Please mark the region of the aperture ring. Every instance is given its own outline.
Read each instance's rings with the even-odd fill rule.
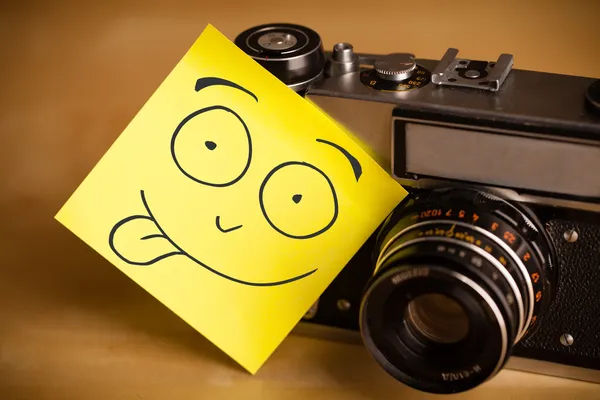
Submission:
[[[535,307],[535,293],[531,276],[527,268],[517,255],[513,249],[512,249],[496,235],[476,225],[470,223],[448,219],[433,219],[410,224],[387,240],[383,246],[376,263],[375,272],[380,268],[382,257],[389,252],[389,248],[396,242],[408,233],[421,227],[436,224],[446,224],[450,223],[454,225],[465,227],[474,230],[493,242],[511,257],[512,261],[517,265],[527,285],[527,292],[530,300],[528,310],[526,310],[526,318],[523,325],[524,327],[523,331],[518,335],[517,340],[521,339],[527,330],[533,319]],[[534,254],[532,250],[530,254]]]
[[[515,280],[503,265],[495,258],[477,246],[455,239],[439,237],[420,237],[401,242],[390,249],[381,260],[379,264],[376,266],[376,270],[397,252],[405,248],[415,244],[429,241],[433,243],[443,243],[465,247],[465,248],[483,258],[496,268],[511,288],[519,313],[519,324],[518,331],[514,343],[516,344],[525,332],[527,326],[525,323],[525,312],[523,298]]]

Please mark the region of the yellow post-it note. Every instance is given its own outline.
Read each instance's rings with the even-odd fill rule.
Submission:
[[[210,24],[57,214],[56,219],[251,373],[256,372],[398,202],[407,193],[329,118],[266,71]]]

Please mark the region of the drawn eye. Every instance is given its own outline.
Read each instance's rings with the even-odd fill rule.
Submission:
[[[174,132],[171,143],[172,156],[177,166],[188,178],[205,185],[220,187],[232,185],[243,177],[249,167],[252,156],[252,145],[250,133],[246,125],[240,116],[229,108],[222,106],[213,106],[196,111],[182,121]]]
[[[321,234],[330,228],[334,223],[338,214],[338,203],[335,190],[329,178],[319,169],[311,164],[299,162],[287,162],[276,167],[267,175],[260,188],[259,195],[260,205],[264,216],[269,224],[278,232],[288,237],[298,239],[307,239]]]

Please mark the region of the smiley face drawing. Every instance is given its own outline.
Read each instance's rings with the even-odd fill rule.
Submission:
[[[54,217],[138,285],[253,374],[257,371],[387,216],[407,194],[346,129],[305,98],[296,94],[209,25]]]
[[[260,180],[254,179],[250,185],[255,187],[249,192],[259,199],[252,212],[261,215],[265,220],[244,216],[246,220],[258,221],[262,227],[254,227],[242,221],[232,219],[226,207],[221,207],[217,210],[216,204],[199,200],[193,212],[203,216],[203,234],[199,239],[209,244],[214,241],[227,242],[232,249],[239,248],[239,244],[252,240],[251,234],[258,234],[266,240],[268,236],[278,236],[286,241],[310,241],[325,233],[336,223],[340,210],[339,200],[334,183],[325,171],[309,161],[288,160],[275,164]],[[175,128],[170,141],[170,152],[174,168],[191,183],[202,187],[202,198],[210,198],[214,194],[239,184],[252,167],[256,153],[253,148],[253,132],[242,116],[233,109],[223,105],[211,105],[193,112],[185,117]],[[146,213],[128,216],[117,222],[110,231],[108,240],[111,249],[120,259],[129,264],[139,266],[150,266],[170,257],[184,257],[220,277],[239,284],[251,286],[274,286],[288,284],[308,277],[318,271],[318,267],[311,267],[293,276],[278,280],[269,279],[266,275],[261,281],[244,279],[233,273],[226,273],[217,266],[203,260],[203,253],[195,254],[176,240],[177,235],[170,232],[162,225],[161,215],[153,211],[145,190],[141,188],[139,197]],[[119,248],[119,232],[127,229],[129,225],[143,225],[150,230],[138,239],[150,242],[156,240],[168,243],[169,251],[150,257],[129,257],[126,248]],[[315,147],[325,147],[347,167],[346,178],[358,183],[362,174],[362,164],[348,151],[337,143],[316,137],[313,143]],[[253,92],[230,80],[213,77],[206,77],[196,80],[195,89],[197,93],[209,88],[222,87],[243,93],[259,104],[259,98]],[[235,204],[245,198],[226,199],[218,204]],[[298,216],[315,221],[302,224]],[[172,198],[171,202],[177,207],[177,200]],[[214,169],[227,170],[218,174]],[[211,121],[210,114],[217,122]],[[293,184],[286,183],[289,178]],[[271,229],[264,229],[267,224]]]

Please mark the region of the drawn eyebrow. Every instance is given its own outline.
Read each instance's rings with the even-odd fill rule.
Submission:
[[[354,173],[357,182],[362,174],[362,167],[358,160],[353,156],[346,150],[340,146],[336,144],[326,140],[320,139],[316,139],[318,142],[330,145],[338,150],[347,158],[350,163]]]
[[[252,97],[258,102],[258,99],[256,95],[247,89],[235,83],[225,79],[213,77],[204,77],[206,78],[201,78],[196,81],[195,89],[197,92],[205,88],[212,86],[218,85],[230,87],[241,90],[246,93]]]

